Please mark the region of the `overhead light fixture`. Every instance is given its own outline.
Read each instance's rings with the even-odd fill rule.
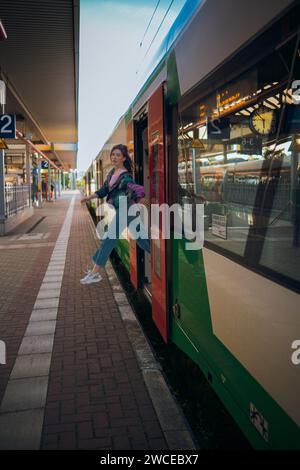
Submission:
[[[6,40],[7,38],[7,34],[3,25],[2,21],[0,19],[0,41],[2,40]]]

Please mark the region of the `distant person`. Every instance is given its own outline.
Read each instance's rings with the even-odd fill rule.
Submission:
[[[45,181],[43,179],[42,184],[42,196],[43,200],[46,200],[47,190],[47,185]]]
[[[107,236],[102,242],[100,247],[95,253],[92,258],[94,262],[93,269],[89,270],[84,278],[79,281],[83,284],[89,284],[98,282],[102,280],[99,269],[104,267],[122,232],[135,217],[126,215],[126,226],[119,226],[119,197],[129,196],[132,201],[147,205],[149,204],[144,198],[145,194],[143,188],[135,183],[132,177],[132,163],[126,146],[122,144],[118,144],[112,148],[110,156],[113,168],[109,173],[106,180],[101,188],[93,194],[87,197],[81,199],[82,204],[95,198],[102,198],[107,197],[107,202],[114,206],[116,213],[110,227],[114,227],[116,219],[116,234],[113,236]],[[140,233],[143,237],[136,240],[139,246],[144,250],[150,253],[150,242],[144,227],[140,224]]]

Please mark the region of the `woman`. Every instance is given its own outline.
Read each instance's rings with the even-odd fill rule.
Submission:
[[[132,202],[148,205],[147,201],[144,198],[144,192],[141,186],[135,184],[132,177],[132,163],[126,145],[118,144],[112,148],[110,156],[113,168],[109,173],[106,180],[101,188],[89,197],[85,197],[81,199],[82,203],[89,201],[97,197],[102,198],[107,197],[107,202],[113,205],[116,211],[115,218],[112,222],[110,228],[116,226],[116,230],[114,234],[110,235],[112,231],[108,230],[108,236],[102,242],[100,247],[93,256],[94,265],[92,270],[88,271],[85,277],[79,281],[83,284],[89,284],[101,281],[100,268],[104,267],[122,232],[136,216],[129,216],[125,217],[125,226],[120,225],[119,216],[119,198],[125,196],[129,197]],[[139,233],[140,237],[136,240],[139,246],[144,250],[150,252],[150,242],[143,226],[141,224]]]

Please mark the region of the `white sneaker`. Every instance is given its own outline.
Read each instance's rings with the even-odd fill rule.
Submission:
[[[92,272],[88,272],[85,277],[80,280],[80,283],[83,284],[88,284],[100,282],[102,280],[102,276],[98,273],[94,273],[94,275]]]
[[[92,272],[93,268],[94,267],[89,267],[87,264],[87,268],[86,271],[83,272],[86,274],[90,274]]]
[[[93,268],[90,268],[88,265],[86,271],[84,271],[85,276],[79,281],[83,284],[87,282],[84,281],[86,281],[88,277],[92,272]]]

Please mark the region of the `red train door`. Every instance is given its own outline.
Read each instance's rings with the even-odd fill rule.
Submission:
[[[149,100],[148,107],[148,131],[149,153],[150,177],[150,194],[151,204],[162,204],[166,202],[165,173],[165,150],[164,127],[164,85],[162,84],[154,93]],[[159,227],[153,227],[159,236],[159,238],[151,240],[151,259],[152,281],[152,316],[165,342],[167,342],[168,338],[167,309],[166,280],[166,240],[162,239],[162,226],[160,217]]]
[[[129,240],[130,262],[130,278],[133,285],[137,290],[138,285],[137,262],[137,253],[136,242],[130,235],[128,230]],[[127,135],[127,145],[130,156],[134,163],[135,158],[134,145],[134,135],[133,120],[128,123],[126,131]]]

